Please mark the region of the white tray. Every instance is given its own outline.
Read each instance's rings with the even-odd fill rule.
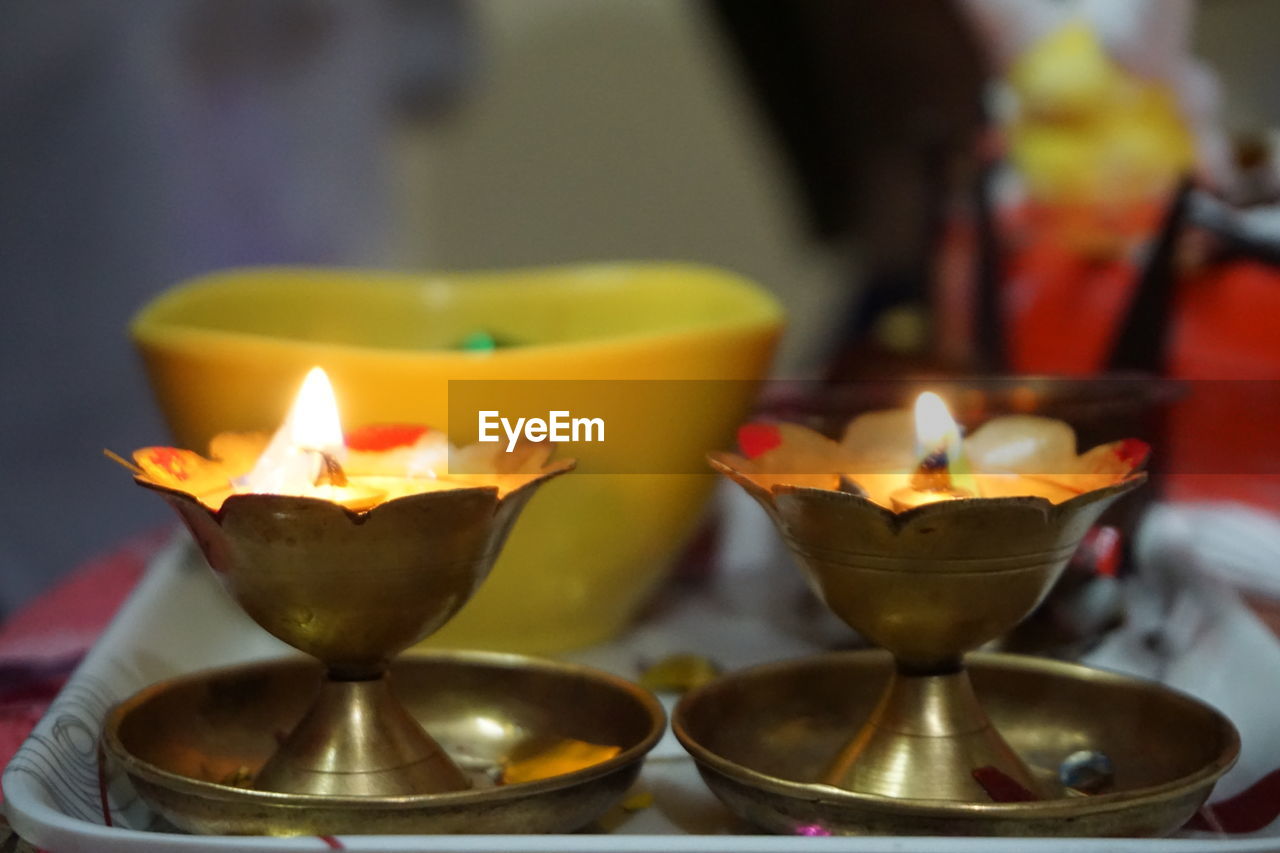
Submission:
[[[101,719],[110,706],[152,682],[198,669],[286,655],[291,652],[251,623],[227,598],[187,544],[185,534],[157,556],[143,580],[2,775],[9,821],[24,839],[52,853],[146,853],[150,851],[294,850],[429,851],[444,853],[518,853],[522,851],[656,853],[715,851],[750,853],[920,851],[924,853],[1054,853],[1058,851],[1280,851],[1279,826],[1252,837],[1213,838],[1204,836],[1153,840],[873,838],[795,838],[757,835],[733,818],[703,786],[692,763],[670,734],[651,752],[638,786],[653,795],[654,805],[631,814],[609,833],[550,836],[345,836],[339,839],[188,836],[165,828],[132,791],[124,777],[107,780],[113,827],[105,827],[100,794],[97,743]],[[813,624],[785,626],[759,601],[790,597],[790,567],[765,580],[776,585],[744,606],[741,590],[760,588],[758,576],[719,584],[720,594],[696,593],[677,598],[624,639],[571,657],[634,678],[640,661],[676,651],[698,650],[731,667],[803,654],[816,648]],[[1228,796],[1261,776],[1270,755],[1243,764],[1220,788]],[[1122,636],[1100,654],[1112,664],[1126,641]],[[1232,614],[1232,625],[1248,627],[1248,613]],[[1247,752],[1252,738],[1250,727],[1242,726]],[[1232,714],[1219,695],[1206,696]],[[1272,710],[1280,693],[1269,693]],[[1280,661],[1280,645],[1270,650]]]

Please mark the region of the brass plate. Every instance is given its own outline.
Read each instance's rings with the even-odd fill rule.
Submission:
[[[731,674],[686,695],[674,713],[673,728],[713,791],[738,817],[777,833],[818,834],[950,836],[1160,836],[1175,831],[1200,808],[1218,778],[1234,764],[1239,752],[1239,734],[1223,715],[1200,702],[1160,685],[1068,663],[1011,655],[971,654],[967,659],[976,691],[993,722],[1039,776],[1063,793],[1056,799],[1016,803],[956,802],[898,799],[849,792],[815,782],[855,727],[868,717],[890,674],[891,658],[881,650],[824,655],[758,667]],[[1065,757],[1082,749],[1100,750],[1111,758],[1116,772],[1111,787],[1093,796],[1071,795],[1056,783],[1056,768]]]
[[[395,834],[568,832],[594,821],[623,796],[639,772],[642,760],[665,731],[665,714],[654,696],[621,678],[585,667],[513,655],[472,652],[452,652],[406,657],[392,665],[393,686],[405,706],[478,782],[470,791],[400,797],[339,797],[279,794],[244,787],[305,710],[320,682],[320,668],[304,660],[277,661],[203,672],[153,685],[111,710],[102,735],[109,754],[120,763],[150,806],[181,829],[204,834],[317,835],[369,833]],[[519,783],[499,784],[494,780],[506,763],[519,759],[521,776],[529,777],[530,756],[565,757],[578,769]],[[613,757],[589,745],[620,747]]]

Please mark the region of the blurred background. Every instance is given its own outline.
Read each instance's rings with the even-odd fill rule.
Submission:
[[[130,315],[169,284],[215,268],[260,263],[367,264],[418,269],[481,269],[609,259],[681,259],[723,266],[766,284],[784,303],[791,321],[776,367],[778,377],[848,379],[932,371],[1014,371],[1080,375],[1122,369],[1194,379],[1280,379],[1277,180],[1273,151],[1280,118],[1279,4],[1265,0],[460,0],[136,0],[129,2],[10,0],[0,14],[0,266],[4,298],[3,512],[0,516],[0,615],[13,610],[85,559],[169,519],[162,504],[127,492],[99,452],[166,441],[125,332]]]

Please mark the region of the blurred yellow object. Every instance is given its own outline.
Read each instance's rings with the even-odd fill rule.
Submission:
[[[721,674],[720,667],[707,657],[691,653],[677,653],[661,659],[644,670],[639,683],[650,691],[684,693],[708,683]]]
[[[1035,44],[1014,63],[1007,78],[1018,100],[1019,116],[1010,130],[1011,155],[1033,198],[1048,201],[1124,203],[1163,194],[1194,162],[1194,141],[1174,97],[1166,87],[1132,75],[1108,57],[1093,31],[1080,22],[1058,29]]]
[[[529,743],[524,744],[502,765],[501,784],[508,785],[540,780],[570,773],[602,763],[621,753],[621,747],[616,745],[601,745],[573,739],[557,738],[547,743],[540,743],[536,738]]]
[[[172,288],[143,308],[130,328],[160,406],[179,446],[203,450],[216,432],[269,429],[279,423],[300,379],[314,365],[325,367],[334,385],[347,428],[384,421],[448,427],[448,380],[757,380],[766,373],[782,323],[781,307],[765,291],[744,279],[710,268],[671,264],[619,264],[443,275],[331,269],[265,268],[221,272]],[[589,474],[590,470],[626,471],[608,444],[574,446],[583,473],[564,478],[527,507],[491,577],[452,622],[432,638],[430,644],[549,653],[598,642],[620,631],[658,583],[695,523],[714,480],[708,474]],[[750,381],[716,384],[717,393],[685,395],[678,411],[651,412],[649,471],[693,469],[661,467],[664,460],[697,459],[709,448],[727,444],[748,410],[754,389]],[[468,336],[480,331],[512,344],[477,352],[459,349]]]
[[[620,804],[623,810],[630,812],[640,811],[652,807],[655,800],[653,793],[649,791],[640,791],[630,795]]]
[[[1082,23],[1077,22],[1060,28],[1037,42],[1018,58],[1010,70],[1009,80],[1019,97],[1022,110],[1027,117],[1039,120],[1064,121],[1090,115],[1109,100],[1126,81],[1124,73],[1110,60],[1092,30]]]

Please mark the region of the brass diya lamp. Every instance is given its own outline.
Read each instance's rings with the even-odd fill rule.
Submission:
[[[993,419],[964,440],[939,397],[925,393],[914,411],[873,412],[852,421],[840,443],[794,425],[748,425],[739,436],[745,454],[712,454],[711,465],[738,483],[766,510],[826,604],[852,628],[893,655],[893,674],[870,716],[831,756],[818,782],[861,794],[917,800],[987,803],[1012,791],[1032,801],[1053,795],[993,725],[975,695],[965,663],[965,654],[1008,631],[1037,606],[1058,578],[1087,530],[1113,501],[1143,482],[1147,445],[1129,439],[1077,454],[1074,433],[1062,422],[1025,415]]]
[[[311,371],[286,422],[273,438],[228,433],[214,437],[209,459],[175,448],[145,448],[134,453],[137,484],[161,494],[180,516],[230,596],[266,631],[324,664],[325,677],[308,710],[250,782],[258,790],[303,795],[393,797],[460,791],[472,785],[468,777],[400,703],[386,674],[393,656],[440,628],[465,604],[487,575],[522,507],[545,481],[571,470],[573,462],[549,463],[546,445],[503,454],[492,445],[453,449],[441,435],[422,428],[396,426],[364,429],[344,440],[332,392],[322,371]],[[447,475],[451,450],[454,468],[478,473]]]

